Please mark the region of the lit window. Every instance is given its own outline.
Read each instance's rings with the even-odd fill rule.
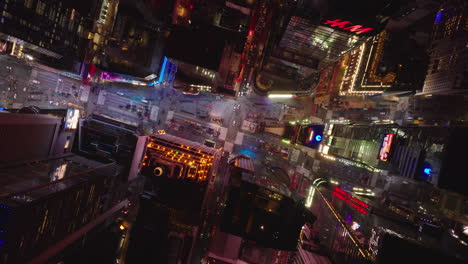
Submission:
[[[72,9],[70,17],[71,18],[69,19],[73,21],[75,17],[75,9]]]
[[[2,15],[7,18],[12,18],[12,16],[9,12],[5,11],[4,12],[3,10]]]
[[[43,15],[45,10],[46,5],[45,2],[39,1],[37,3],[36,9],[36,13],[40,15]]]
[[[31,8],[33,3],[33,0],[25,0],[24,2],[24,6],[27,8]]]
[[[49,18],[52,22],[55,18],[55,13],[56,15],[55,10],[56,9],[51,9],[49,13]]]

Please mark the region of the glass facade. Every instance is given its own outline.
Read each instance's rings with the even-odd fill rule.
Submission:
[[[22,1],[10,1],[6,0],[0,7],[0,37],[3,41],[14,42],[16,46],[25,45],[23,46],[35,52],[56,58],[60,58],[64,56],[70,56],[73,58],[81,58],[84,54],[84,48],[86,44],[87,35],[92,25],[88,15],[92,7],[92,3],[86,1],[76,6],[68,1],[36,1],[32,0]],[[13,54],[15,47],[11,47],[10,50]],[[17,53],[17,50],[15,55],[22,55]]]

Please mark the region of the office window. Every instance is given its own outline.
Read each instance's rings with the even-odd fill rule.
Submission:
[[[44,215],[42,223],[40,227],[39,232],[42,234],[46,226],[48,221],[47,222],[48,218],[48,211],[49,213],[48,209],[46,209]]]
[[[33,0],[25,0],[24,2],[24,6],[27,8],[32,8],[33,2]]]
[[[49,16],[48,16],[51,21],[55,21],[54,20],[56,16],[56,12],[54,8],[51,8],[49,12]]]
[[[36,9],[36,13],[40,15],[44,15],[45,7],[46,7],[46,3],[41,1],[38,1],[37,4]]]
[[[94,197],[95,185],[93,184],[90,189],[88,196],[87,202],[90,203],[88,202],[92,201],[93,195]]]
[[[67,23],[67,16],[63,15],[65,16],[62,16],[61,21],[60,23],[63,28],[65,28]]]
[[[458,29],[460,22],[460,16],[453,16],[446,21],[445,26],[445,37],[451,37]]]
[[[70,20],[72,20],[72,22],[75,18],[75,9],[72,9],[70,16]]]
[[[73,21],[73,20],[69,22],[68,26],[68,30],[71,31],[73,30],[74,26],[75,23]]]
[[[10,18],[12,18],[12,16],[9,12],[5,11],[2,12],[3,17]]]

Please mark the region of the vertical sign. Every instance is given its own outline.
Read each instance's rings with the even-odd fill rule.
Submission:
[[[384,138],[379,152],[378,159],[382,161],[387,162],[389,158],[391,147],[394,138],[394,134],[386,134]]]
[[[293,172],[295,173],[291,175],[291,182],[290,189],[292,190],[296,190],[298,185],[299,177],[299,173],[297,172]]]

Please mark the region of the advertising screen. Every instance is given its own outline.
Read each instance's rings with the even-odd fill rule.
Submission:
[[[347,192],[338,187],[334,187],[333,195],[343,201],[344,201],[359,212],[364,214],[368,214],[369,205],[358,199]]]
[[[52,175],[51,180],[54,181],[62,179],[65,175],[65,174],[68,164],[66,163],[60,165],[55,168]]]
[[[394,134],[386,134],[384,138],[379,152],[378,159],[382,161],[386,162],[389,160],[390,152],[392,144],[394,138]]]
[[[66,118],[65,119],[65,129],[76,129],[77,127],[80,115],[80,110],[76,109],[68,109]]]
[[[324,125],[308,125],[310,126],[303,127],[302,132],[300,132],[299,138],[303,141],[303,145],[304,145],[310,148],[318,148],[323,139]]]

